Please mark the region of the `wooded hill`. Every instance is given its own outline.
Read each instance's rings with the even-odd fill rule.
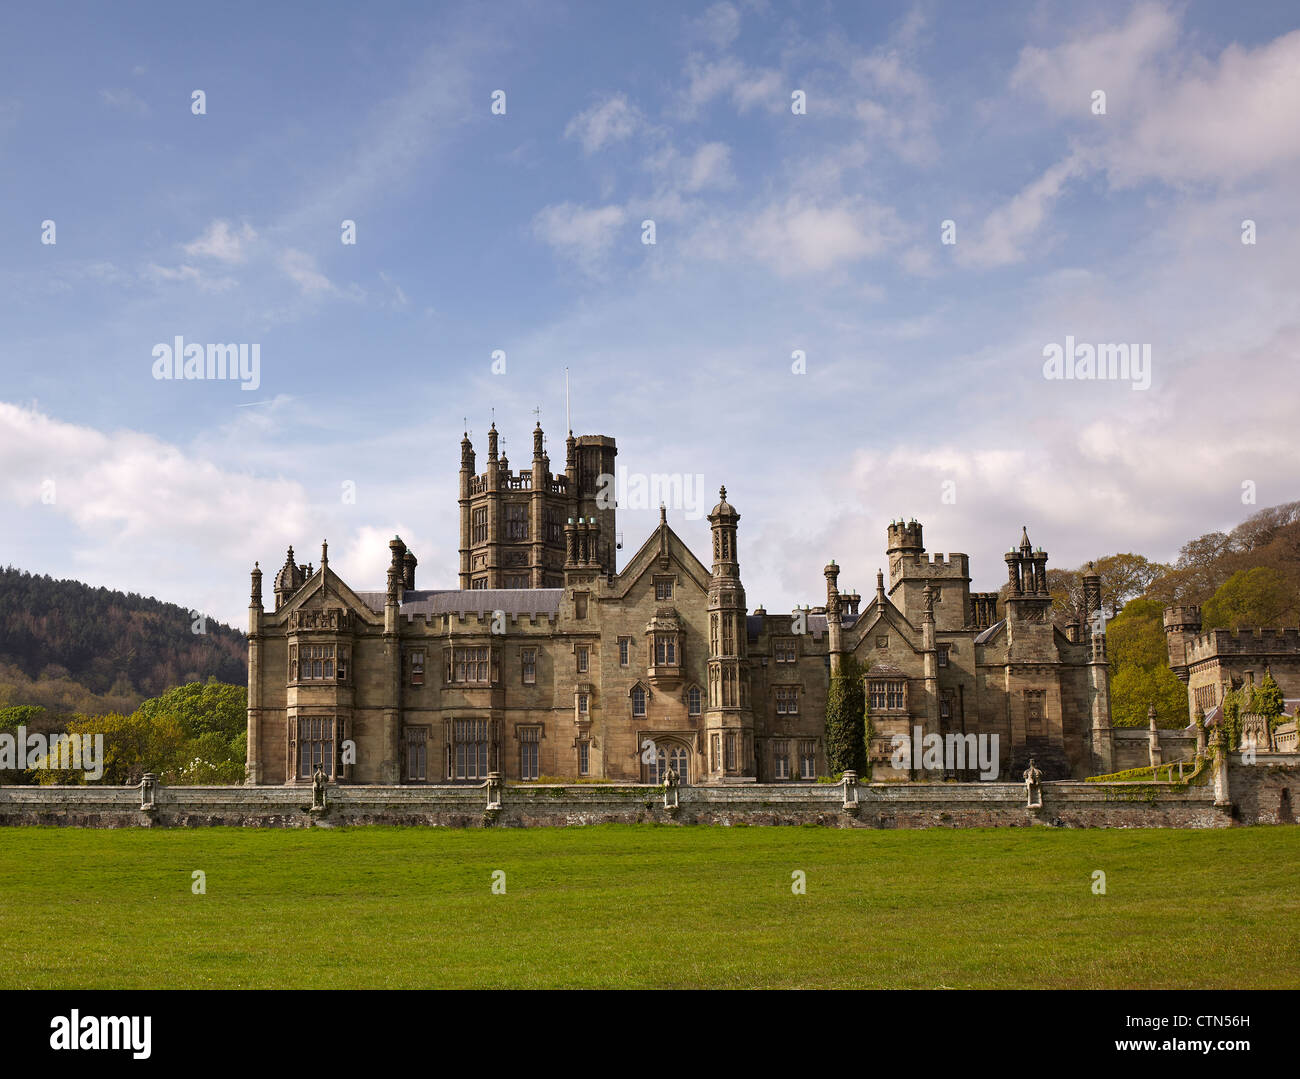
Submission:
[[[144,698],[160,696],[173,686],[215,678],[222,683],[246,683],[246,642],[243,633],[208,619],[201,634],[193,632],[191,612],[173,603],[6,568],[0,569],[0,706],[36,704],[59,713],[132,712]]]

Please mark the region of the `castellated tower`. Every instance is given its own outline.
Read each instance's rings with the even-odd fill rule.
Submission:
[[[737,524],[740,516],[727,501],[725,487],[720,489],[720,501],[708,516],[712,532],[713,564],[708,593],[707,612],[709,625],[708,706],[705,716],[708,774],[717,781],[752,781],[754,776],[753,719],[750,702],[747,648],[746,597],[739,573],[737,542]]]
[[[531,467],[512,472],[506,454],[500,450],[495,423],[489,430],[486,470],[476,472],[476,455],[467,432],[462,440],[459,485],[460,537],[460,588],[465,589],[563,588],[565,567],[570,554],[566,537],[567,525],[578,525],[587,562],[606,574],[615,572],[616,544],[616,504],[614,498],[616,440],[603,435],[567,436],[565,471],[554,475],[540,422],[533,429]]]
[[[892,603],[914,623],[919,624],[927,605],[925,588],[932,590],[930,604],[936,628],[939,632],[960,630],[968,624],[971,616],[969,558],[963,553],[927,555],[923,543],[923,526],[914,520],[891,522],[888,528],[889,597]]]
[[[1201,631],[1202,622],[1200,607],[1195,605],[1167,606],[1163,613],[1163,619],[1170,666],[1176,676],[1186,685],[1189,680],[1189,664],[1188,647],[1191,642]]]

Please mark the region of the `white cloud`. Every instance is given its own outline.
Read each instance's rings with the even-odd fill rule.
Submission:
[[[213,221],[199,238],[182,246],[185,253],[193,257],[205,257],[232,264],[243,263],[247,258],[247,245],[258,238],[256,232],[247,222],[235,230],[228,221],[218,219]]]
[[[1056,116],[1073,117],[1092,158],[1118,187],[1153,178],[1178,187],[1190,182],[1233,183],[1300,159],[1300,29],[1252,49],[1231,43],[1215,60],[1181,46],[1179,16],[1159,5],[1142,4],[1117,28],[1081,34],[1053,48],[1025,47],[1011,77],[1011,86],[1037,96]],[[1091,115],[1091,95],[1096,89],[1106,92],[1106,115]]]
[[[885,145],[902,160],[913,165],[928,164],[938,157],[938,144],[932,129],[939,114],[927,80],[921,72],[915,53],[926,22],[920,12],[914,8],[901,22],[885,44],[851,63],[850,73],[856,84],[872,95],[857,102],[853,109],[869,143]]]
[[[150,112],[149,106],[132,90],[119,88],[120,89],[100,89],[99,94],[104,103],[113,108],[125,111],[135,112],[144,116]]]
[[[615,205],[589,207],[566,203],[544,207],[535,217],[533,223],[534,235],[563,255],[590,269],[608,252],[628,216],[626,208]]]
[[[32,409],[0,402],[0,499],[12,514],[45,514],[65,518],[78,532],[70,544],[86,579],[186,603],[228,619],[238,617],[241,602],[233,599],[245,593],[254,552],[280,549],[301,533],[310,515],[306,494],[297,482],[230,472],[150,435],[124,430],[107,434],[89,427],[59,421]],[[53,481],[53,501],[42,501],[45,480]],[[190,384],[174,387],[182,392],[196,388]]]
[[[782,275],[824,271],[842,263],[851,263],[882,253],[896,228],[895,216],[888,208],[860,199],[847,199],[832,205],[817,205],[792,196],[788,201],[766,205],[742,230],[743,247]]]
[[[1009,200],[989,213],[970,239],[965,239],[959,230],[955,255],[961,264],[979,267],[995,267],[1018,262],[1026,257],[1028,245],[1040,237],[1041,229],[1051,206],[1061,195],[1068,180],[1080,174],[1082,167],[1079,157],[1073,155],[1053,165]]]
[[[318,268],[315,259],[305,252],[295,249],[288,249],[281,255],[279,263],[282,270],[298,287],[302,294],[310,296],[322,293],[331,293],[336,291],[335,287]]]
[[[688,83],[681,95],[682,114],[685,119],[693,119],[702,108],[721,96],[728,97],[739,112],[743,113],[756,106],[762,106],[774,112],[783,112],[789,108],[791,87],[787,87],[781,73],[774,69],[750,67],[734,56],[725,56],[715,61],[693,54],[686,63]]]
[[[569,121],[565,130],[565,137],[576,139],[581,142],[585,153],[592,154],[608,144],[624,140],[632,135],[642,123],[641,115],[628,101],[625,95],[617,94],[592,106]]]
[[[227,275],[211,276],[191,265],[185,264],[175,267],[168,267],[149,262],[140,273],[141,279],[154,283],[172,284],[177,283],[191,283],[208,292],[224,292],[236,287],[238,283],[234,278]]]
[[[688,25],[693,35],[719,48],[725,49],[731,45],[739,35],[741,18],[739,10],[731,2],[721,2],[712,5]]]
[[[1171,50],[1178,37],[1178,18],[1162,6],[1147,3],[1135,6],[1123,26],[1098,32],[1081,34],[1054,48],[1023,47],[1010,80],[1012,88],[1031,88],[1055,113],[1091,119],[1091,95],[1094,90],[1105,90],[1109,102],[1119,115],[1140,105],[1151,85],[1151,74],[1159,56]]]

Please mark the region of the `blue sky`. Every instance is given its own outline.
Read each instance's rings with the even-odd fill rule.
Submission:
[[[162,597],[242,623],[249,566],[277,567],[289,542],[312,561],[328,536],[333,565],[358,587],[382,586],[387,538],[399,531],[420,556],[422,587],[455,585],[457,447],[466,416],[481,458],[493,409],[514,465],[525,464],[536,407],[561,468],[566,365],[576,432],[613,434],[631,472],[700,474],[742,511],[742,567],[752,607],[819,603],[828,558],[846,567],[840,584],[871,590],[890,518],[922,519],[930,550],[970,552],[977,587],[994,589],[1022,524],[1060,567],[1123,549],[1170,559],[1182,541],[1295,497],[1300,265],[1300,17],[1292,4],[773,4],[736,2],[707,5],[233,5],[210,11],[162,5],[41,5],[11,12],[0,56],[0,503],[7,523],[0,562]],[[261,385],[154,379],[152,349],[175,339],[259,344]],[[1044,379],[1044,348],[1067,340],[1150,345],[1150,383]],[[657,519],[653,509],[621,514],[629,557]],[[669,520],[703,556],[707,524],[672,506]],[[341,243],[342,221],[356,222],[356,244]]]

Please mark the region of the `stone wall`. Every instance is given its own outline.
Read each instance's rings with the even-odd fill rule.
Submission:
[[[1228,771],[1231,805],[1216,806],[1213,785],[1185,786],[1162,783],[1091,783],[1064,781],[1043,784],[1043,809],[1027,810],[1024,785],[1012,783],[884,783],[859,785],[796,783],[680,787],[675,810],[666,808],[664,789],[643,785],[619,785],[417,786],[340,786],[328,788],[325,812],[311,811],[311,789],[276,787],[158,787],[152,808],[143,811],[140,787],[0,787],[0,824],[107,827],[216,825],[294,827],[377,824],[461,827],[498,826],[555,826],[621,822],[733,825],[810,825],[887,828],[1032,826],[1099,827],[1226,827],[1234,824],[1291,822],[1300,792],[1300,761],[1287,754],[1260,756],[1252,766],[1233,756]]]
[[[1113,729],[1114,771],[1150,767],[1149,739],[1149,727],[1133,728],[1118,727]],[[1176,729],[1157,729],[1162,764],[1194,758],[1196,747],[1196,732],[1194,726]]]
[[[1240,755],[1230,757],[1228,775],[1230,796],[1234,818],[1244,823],[1293,823],[1296,819],[1295,808],[1300,801],[1300,763],[1294,753],[1256,754],[1253,764],[1244,764]]]

